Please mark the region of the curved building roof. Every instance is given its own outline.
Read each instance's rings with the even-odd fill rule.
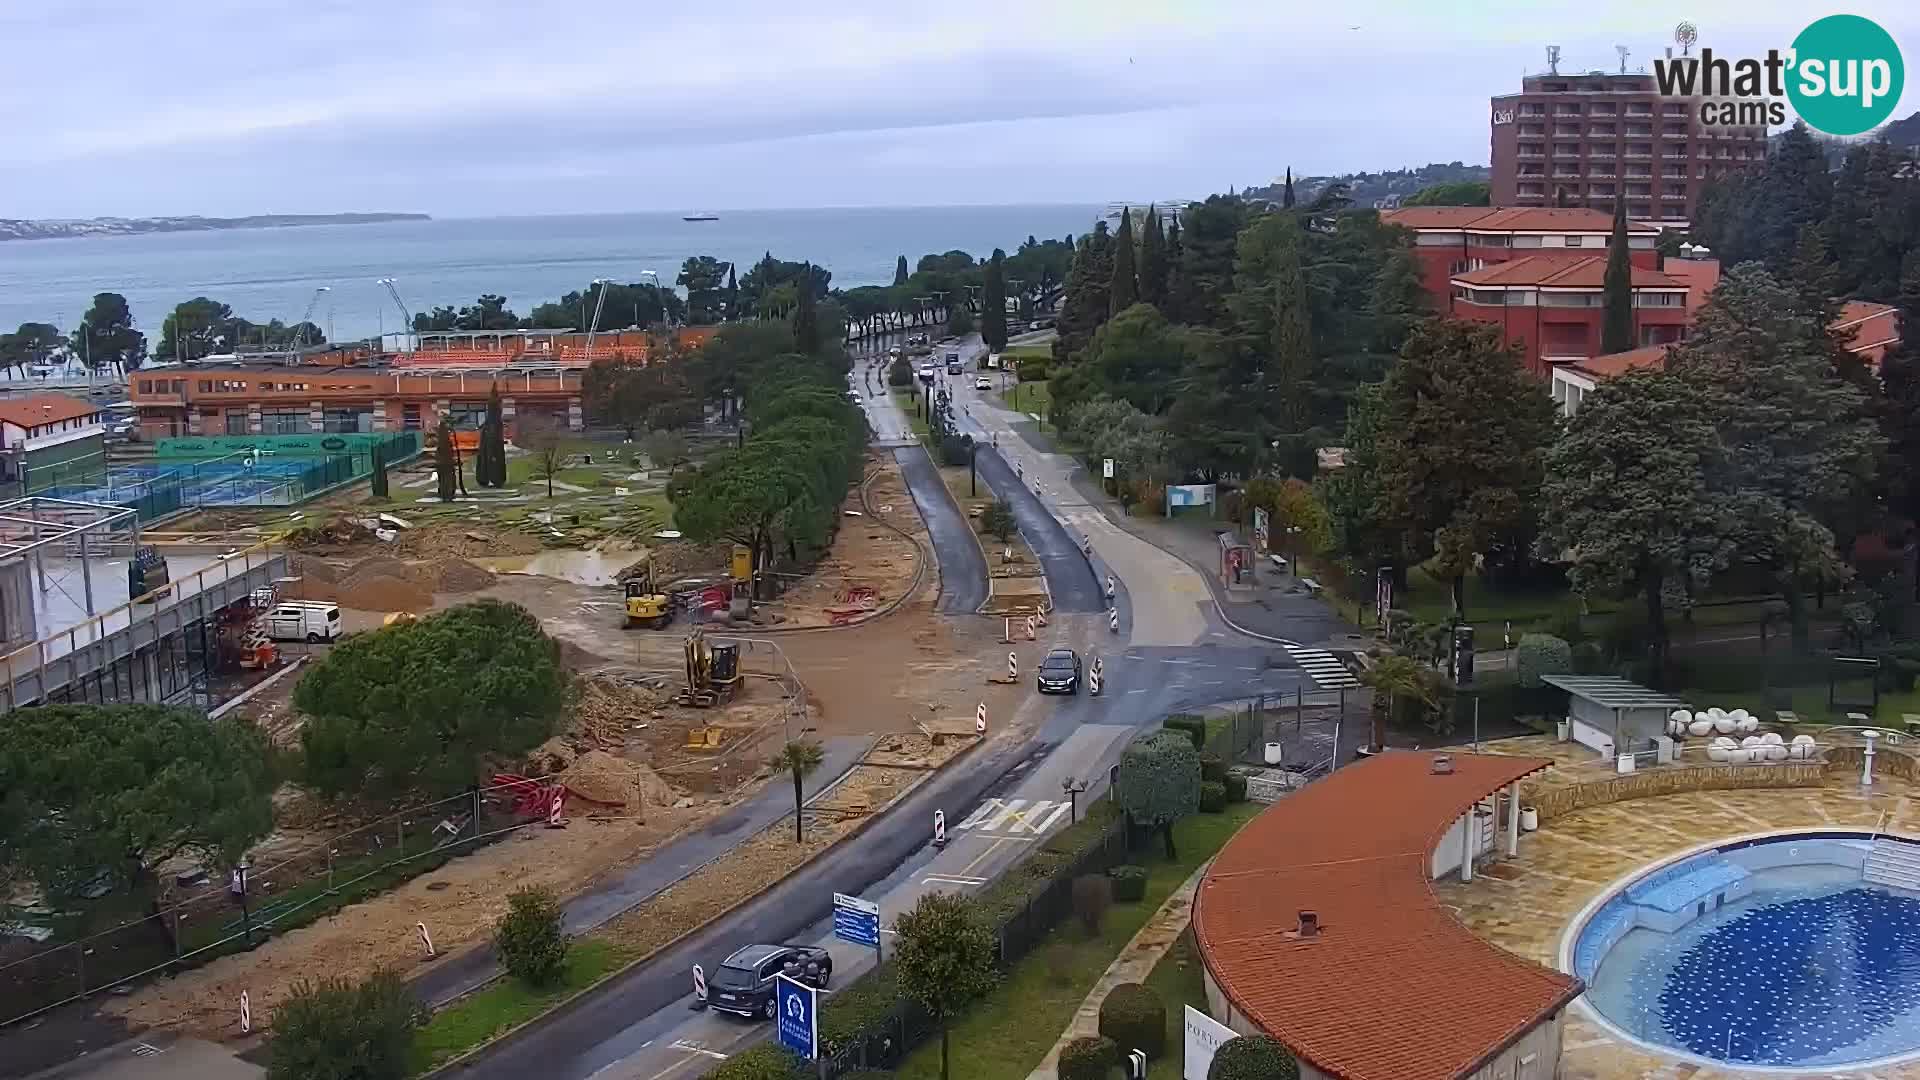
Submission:
[[[1432,752],[1389,752],[1341,769],[1280,801],[1243,828],[1214,859],[1197,892],[1192,922],[1203,960],[1217,985],[1241,1014],[1290,1046],[1303,1061],[1345,1080],[1451,1080],[1471,1073],[1582,992],[1579,980],[1504,951],[1474,935],[1437,902],[1430,882],[1430,857],[1451,824],[1479,800],[1551,764],[1549,759],[1453,753],[1451,774],[1432,773]],[[1300,910],[1315,911],[1321,930],[1309,938],[1295,933]]]

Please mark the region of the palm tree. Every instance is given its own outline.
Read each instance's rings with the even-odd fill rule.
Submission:
[[[1427,682],[1424,669],[1411,657],[1395,654],[1389,654],[1379,658],[1370,669],[1359,678],[1362,683],[1387,697],[1387,707],[1384,713],[1377,707],[1373,710],[1370,750],[1377,753],[1383,748],[1387,719],[1393,714],[1398,697],[1406,696],[1415,698],[1430,706],[1434,704],[1432,691]]]
[[[787,743],[769,762],[776,771],[785,771],[791,775],[794,788],[796,844],[804,843],[803,826],[803,797],[802,786],[804,778],[820,766],[824,757],[820,743],[802,740]]]

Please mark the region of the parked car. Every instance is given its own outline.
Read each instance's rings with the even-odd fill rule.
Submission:
[[[974,385],[975,389],[984,391],[992,389],[992,382],[989,377],[982,375],[975,378]]]
[[[338,606],[330,602],[304,601],[285,601],[274,606],[267,618],[269,638],[276,641],[304,641],[309,643],[332,642],[341,634],[341,616]]]
[[[1041,694],[1052,693],[1077,694],[1081,675],[1081,662],[1075,651],[1066,647],[1055,647],[1047,653],[1040,663],[1036,677],[1037,689]]]
[[[775,979],[781,974],[824,990],[831,979],[832,959],[825,949],[803,946],[750,945],[737,950],[716,970],[709,986],[708,1004],[710,1008],[750,1018],[772,1019],[776,1016]]]

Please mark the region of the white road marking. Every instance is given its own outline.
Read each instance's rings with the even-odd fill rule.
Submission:
[[[1004,826],[1011,822],[1021,820],[1019,813],[1020,808],[1026,805],[1026,799],[1014,799],[1004,803],[1000,812],[988,823],[981,827],[983,831],[998,831]]]
[[[683,1039],[674,1041],[672,1048],[703,1055],[716,1060],[727,1060],[729,1055],[703,1047],[688,1040]]]
[[[1320,689],[1331,690],[1360,687],[1360,683],[1342,663],[1328,651],[1290,644],[1282,646]]]
[[[924,883],[931,883],[935,882],[947,884],[964,885],[977,885],[984,884],[987,879],[975,877],[945,876],[938,875],[927,875],[920,880]]]

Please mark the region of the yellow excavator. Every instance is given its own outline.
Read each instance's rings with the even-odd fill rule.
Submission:
[[[696,627],[685,640],[684,651],[686,682],[678,698],[680,704],[698,707],[707,707],[726,701],[732,696],[740,681],[738,646],[731,643],[712,645],[707,642],[703,627]]]
[[[646,561],[642,575],[628,580],[624,583],[625,609],[625,627],[643,627],[658,629],[664,628],[672,622],[673,611],[670,597],[656,589],[653,561],[650,556]]]

